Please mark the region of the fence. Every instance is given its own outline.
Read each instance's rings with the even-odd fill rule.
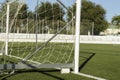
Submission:
[[[100,44],[120,44],[120,36],[93,36],[81,35],[80,38],[80,43],[85,43]],[[35,42],[36,40],[36,34],[24,34],[10,33],[9,36],[9,42]],[[59,43],[66,42],[73,43],[75,39],[75,36],[71,35],[60,34],[56,36],[51,42],[61,42]],[[54,34],[38,34],[37,36],[38,42],[43,42],[51,38]],[[5,41],[5,33],[0,33],[0,41]]]

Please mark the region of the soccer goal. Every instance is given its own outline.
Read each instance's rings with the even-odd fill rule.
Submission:
[[[0,8],[0,52],[1,56],[0,57],[3,58],[3,62],[5,62],[0,64],[0,69],[3,70],[5,69],[10,70],[31,69],[50,68],[54,68],[62,70],[66,69],[69,73],[70,71],[68,70],[73,69],[76,73],[78,72],[79,64],[79,45],[80,25],[80,16],[81,0],[8,0],[7,2],[3,2]]]

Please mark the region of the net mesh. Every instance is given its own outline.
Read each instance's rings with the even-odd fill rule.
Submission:
[[[68,5],[68,0],[60,0],[60,2],[56,0],[19,0],[21,1],[17,0],[10,4],[10,13],[9,32],[9,48],[7,57],[8,56],[19,60],[23,60],[27,61],[41,64],[44,63],[65,63],[65,64],[74,62],[73,61],[74,55],[74,41],[75,37],[74,35],[75,31],[74,30],[75,26],[74,22],[75,22],[74,16],[76,15],[72,15],[71,19],[69,21],[68,18],[69,6],[71,6],[75,4],[75,1],[73,0],[69,0],[69,4]],[[0,30],[2,35],[0,35],[1,39],[0,44],[0,52],[4,52],[5,29],[6,11],[6,7],[5,3],[4,5],[1,12],[3,13],[1,17],[1,26]]]

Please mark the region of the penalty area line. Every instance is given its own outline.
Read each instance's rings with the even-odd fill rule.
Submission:
[[[108,80],[103,78],[93,76],[91,75],[86,74],[82,73],[78,73],[72,72],[74,74],[86,77],[97,80]]]

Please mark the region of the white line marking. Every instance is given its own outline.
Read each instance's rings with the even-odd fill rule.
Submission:
[[[97,80],[108,80],[103,78],[93,76],[91,75],[86,74],[82,73],[77,73],[73,72],[71,73],[75,74],[86,77]]]

